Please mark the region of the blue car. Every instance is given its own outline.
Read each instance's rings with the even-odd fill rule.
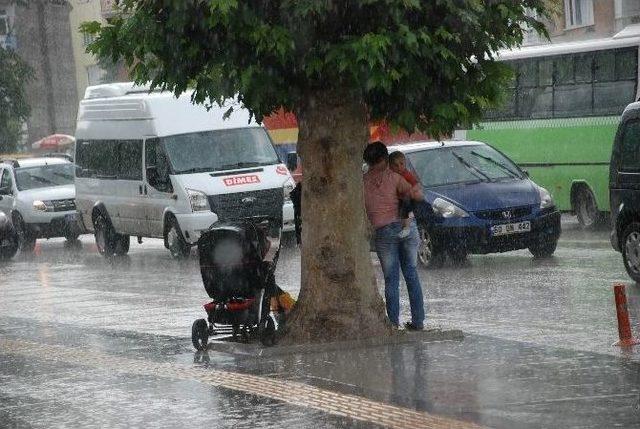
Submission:
[[[454,262],[463,262],[469,254],[483,254],[528,249],[535,258],[550,257],[554,252],[561,233],[560,215],[549,192],[529,179],[528,175],[503,154],[487,144],[469,141],[445,141],[441,142],[426,142],[390,147],[389,152],[399,150],[405,154],[408,168],[416,175],[423,187],[426,202],[415,205],[414,213],[420,230],[421,242],[418,255],[421,263],[428,267],[438,267],[448,257]]]

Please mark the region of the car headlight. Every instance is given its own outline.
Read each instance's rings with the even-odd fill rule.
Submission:
[[[207,196],[204,192],[196,190],[186,188],[185,190],[188,196],[192,211],[196,212],[199,211],[206,211],[210,210],[208,201]]]
[[[469,215],[467,212],[456,205],[448,201],[441,198],[436,198],[432,204],[432,209],[436,214],[445,218],[451,218],[468,217]]]
[[[49,206],[51,205],[46,203],[48,202],[38,200],[34,200],[32,205],[34,210],[39,211],[43,211],[45,212],[49,210]]]
[[[555,203],[551,195],[545,188],[541,187],[538,186],[538,190],[540,198],[540,209],[544,209],[552,207],[556,206],[555,205]]]
[[[8,218],[4,213],[0,212],[0,229],[3,228],[4,228],[9,224],[9,220]]]
[[[293,179],[289,178],[285,182],[283,186],[284,197],[284,201],[286,202],[291,200],[290,195],[291,193],[294,189],[296,185],[295,186],[295,182]]]

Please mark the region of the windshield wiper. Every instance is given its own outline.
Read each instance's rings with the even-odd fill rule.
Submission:
[[[473,174],[477,177],[479,177],[481,180],[491,182],[492,180],[490,177],[466,161],[463,157],[456,153],[457,152],[452,151],[451,154]]]
[[[227,170],[237,168],[245,168],[269,165],[274,164],[270,162],[262,162],[250,161],[248,162],[242,162],[226,164],[219,167],[218,166],[218,170]]]
[[[206,172],[214,170],[214,168],[208,167],[195,167],[189,169],[177,171],[176,174],[188,174],[202,172]]]
[[[518,179],[522,178],[520,175],[513,171],[503,164],[490,157],[480,154],[474,151],[469,152],[473,155],[488,161],[497,166],[507,173],[510,176],[514,178],[518,178]]]

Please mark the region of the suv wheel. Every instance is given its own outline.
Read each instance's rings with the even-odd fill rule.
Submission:
[[[9,259],[13,257],[17,252],[19,247],[18,238],[13,229],[9,229],[8,231],[0,231],[0,261]],[[1,236],[6,233],[6,236]]]
[[[18,246],[21,252],[26,253],[30,253],[34,250],[36,242],[36,238],[29,232],[27,227],[20,213],[16,212],[13,215],[13,223],[18,239]]]
[[[624,264],[627,272],[632,279],[637,282],[640,282],[640,223],[636,222],[633,222],[624,229],[622,236],[622,245],[621,247]]]
[[[179,226],[175,217],[171,216],[167,220],[167,225],[165,229],[165,245],[170,252],[172,257],[175,259],[182,259],[187,258],[190,254],[191,247],[190,246],[183,237]]]

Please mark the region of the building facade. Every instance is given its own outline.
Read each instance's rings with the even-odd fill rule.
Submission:
[[[530,31],[525,41],[526,46],[545,43],[554,43],[610,37],[627,27],[631,25],[640,25],[640,0],[556,0],[548,2],[552,7],[552,18],[545,21],[550,37],[550,41]]]
[[[84,22],[97,21],[102,23],[102,6],[100,0],[70,0],[72,9],[70,15],[71,37],[75,62],[75,69],[77,88],[77,94],[79,99],[83,98],[85,90],[87,86],[101,83],[105,72],[100,67],[95,56],[86,52],[87,47],[93,40],[93,36],[80,32],[79,27]]]
[[[64,0],[34,0],[19,2],[8,0],[0,0],[0,42],[4,48],[14,49],[23,60],[33,68],[33,76],[26,87],[27,99],[31,107],[31,115],[25,126],[25,141],[27,145],[48,135],[56,133],[74,134],[77,106],[77,90],[69,17],[71,9],[70,4]]]

